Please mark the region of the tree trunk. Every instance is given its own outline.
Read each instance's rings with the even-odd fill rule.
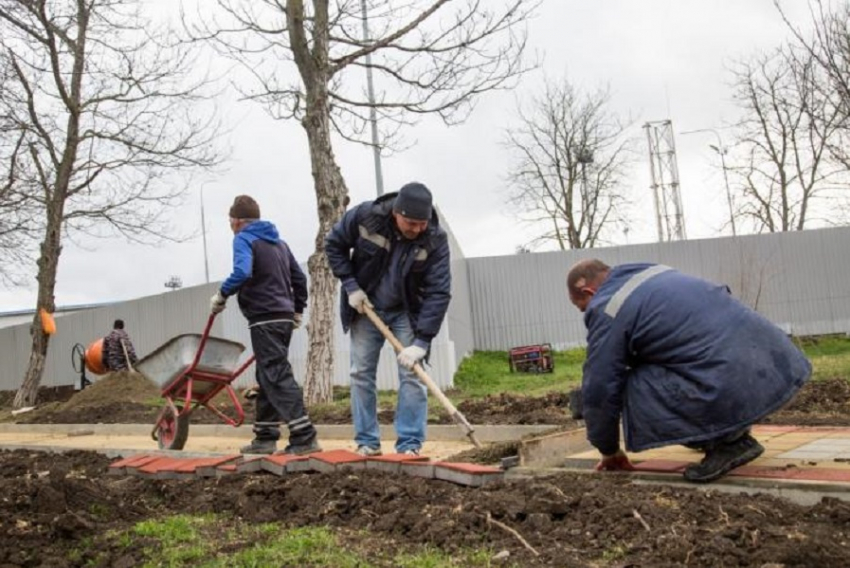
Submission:
[[[55,312],[55,302],[54,295],[58,262],[61,251],[60,239],[61,235],[62,214],[60,208],[59,212],[54,211],[49,215],[45,238],[41,246],[41,253],[38,263],[38,273],[37,280],[39,285],[36,311],[30,331],[32,338],[32,345],[29,363],[21,386],[17,392],[12,406],[16,409],[35,404],[45,365],[50,336],[45,333],[41,323],[39,310],[43,308],[50,313]]]
[[[335,293],[337,285],[324,252],[324,239],[333,226],[341,217],[345,209],[347,189],[334,155],[331,144],[326,92],[312,93],[308,100],[308,111],[302,122],[308,136],[314,185],[317,200],[319,227],[315,242],[315,250],[308,262],[310,278],[310,321],[308,327],[309,344],[304,391],[307,404],[327,403],[332,401],[332,384],[334,357],[334,341]]]

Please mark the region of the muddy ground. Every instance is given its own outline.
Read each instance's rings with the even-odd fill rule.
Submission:
[[[122,372],[105,376],[92,386],[82,391],[74,391],[73,387],[40,388],[36,410],[15,416],[10,415],[15,391],[0,391],[0,421],[23,423],[84,424],[100,423],[153,424],[162,406],[161,390],[149,380],[135,373]],[[580,425],[570,418],[568,393],[556,392],[539,397],[503,394],[458,403],[457,407],[472,424],[518,424],[522,425],[549,424],[570,428]],[[840,377],[807,383],[790,403],[780,411],[768,417],[765,422],[778,424],[850,426],[850,382]],[[351,414],[347,405],[310,408],[311,419],[320,424],[351,424]],[[221,424],[221,420],[206,409],[201,408],[191,414],[192,424]],[[216,407],[230,415],[236,415],[228,398],[223,394],[216,399]],[[451,424],[452,420],[441,408],[428,419],[432,424]],[[394,412],[392,406],[379,409],[379,420],[385,424],[392,424]],[[253,419],[253,402],[240,398],[248,423]],[[338,400],[347,396],[343,389],[334,394]]]
[[[17,450],[0,454],[0,567],[131,567],[145,564],[145,541],[140,537],[124,540],[111,536],[142,520],[187,513],[218,513],[252,523],[277,522],[287,527],[322,525],[340,530],[361,531],[361,542],[380,548],[391,542],[397,551],[429,545],[448,552],[471,548],[510,552],[508,559],[514,566],[716,567],[721,566],[790,567],[847,566],[850,552],[850,504],[828,498],[813,507],[798,506],[770,496],[741,496],[655,486],[632,486],[615,474],[595,476],[564,474],[530,480],[515,480],[472,490],[441,481],[426,481],[368,471],[331,474],[293,474],[280,478],[267,474],[191,480],[153,480],[104,475],[110,460],[97,454],[80,451],[58,456]]]
[[[80,424],[107,423],[153,424],[162,406],[161,392],[155,383],[136,373],[120,372],[104,376],[93,385],[81,391],[76,391],[71,387],[46,388],[40,389],[35,411],[11,416],[14,391],[0,392],[0,420],[22,423]],[[478,400],[459,402],[457,406],[470,422],[476,424],[547,424],[575,426],[576,422],[569,417],[569,398],[567,393],[553,393],[536,398],[505,394]],[[350,424],[352,420],[349,405],[322,406],[309,409],[312,421],[322,424]],[[221,424],[221,420],[203,407],[191,414],[192,424]],[[226,394],[222,393],[213,401],[217,408],[230,416],[236,415],[233,405]],[[430,417],[429,422],[435,424],[452,424],[452,418],[440,408]],[[392,424],[395,408],[388,406],[378,410],[381,423]],[[248,423],[252,420],[254,408],[253,402],[239,397]],[[340,388],[335,394],[335,399],[345,401],[348,392]]]
[[[210,480],[152,480],[106,475],[110,460],[96,453],[74,452],[62,455],[17,451],[0,453],[0,567],[135,567],[145,563],[145,543],[137,537],[121,540],[114,535],[140,521],[187,513],[217,513],[252,523],[277,522],[287,527],[325,525],[346,533],[368,532],[368,538],[356,537],[361,546],[374,546],[375,558],[381,558],[386,546],[401,550],[430,546],[449,552],[472,548],[509,552],[507,563],[514,566],[592,566],[639,567],[692,566],[754,566],[764,568],[826,566],[850,566],[850,503],[827,499],[812,507],[799,506],[766,495],[742,496],[656,486],[633,486],[615,474],[594,476],[566,474],[504,483],[477,489],[463,488],[446,482],[418,480],[369,472],[337,474],[249,475]],[[36,423],[152,423],[159,407],[159,390],[143,378],[124,373],[110,376],[82,392],[42,388],[37,411],[9,417],[12,393],[0,393],[0,408],[7,420]],[[769,418],[772,423],[850,425],[850,385],[842,379],[809,383],[785,409]],[[570,425],[566,396],[552,395],[537,399],[504,395],[460,406],[472,423],[534,423],[535,417],[548,416],[547,423]],[[217,423],[219,419],[201,410],[193,419]],[[512,449],[491,447],[491,460]]]

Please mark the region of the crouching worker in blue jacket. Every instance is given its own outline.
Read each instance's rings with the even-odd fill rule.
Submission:
[[[589,441],[603,454],[597,470],[627,470],[633,468],[626,454],[620,449],[619,428],[621,414],[626,450],[640,451],[667,445],[680,444],[705,451],[705,459],[684,469],[685,480],[708,483],[759,457],[765,449],[750,434],[751,425],[785,405],[811,376],[811,364],[779,328],[732,297],[728,288],[692,277],[662,265],[632,264],[610,267],[597,259],[579,261],[568,272],[567,285],[571,302],[584,314],[588,345],[582,385],[583,412]]]

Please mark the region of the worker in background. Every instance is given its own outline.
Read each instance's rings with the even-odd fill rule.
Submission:
[[[228,296],[237,295],[239,306],[249,325],[256,369],[255,373],[258,386],[253,441],[240,449],[243,454],[271,454],[276,452],[280,433],[279,422],[285,422],[289,431],[289,444],[280,452],[286,454],[307,454],[319,451],[316,430],[306,412],[301,388],[296,382],[288,356],[292,332],[300,326],[308,296],[307,279],[288,246],[280,237],[275,225],[260,218],[260,208],[254,199],[245,194],[236,197],[229,211],[230,225],[233,234],[233,271],[211,299],[211,311],[215,314],[224,310]]]
[[[125,326],[123,319],[115,319],[112,331],[104,338],[103,345],[103,361],[108,370],[114,372],[128,370],[132,370],[132,366],[137,362],[137,356],[134,347],[127,333],[124,328]]]
[[[357,451],[361,456],[381,455],[380,434],[377,413],[377,366],[385,337],[364,314],[364,306],[374,307],[376,313],[405,347],[397,356],[400,382],[395,416],[396,452],[418,456],[426,437],[427,415],[427,389],[412,371],[413,366],[426,358],[432,340],[438,333],[448,308],[451,296],[450,251],[446,232],[440,227],[430,191],[424,184],[407,183],[397,192],[386,194],[373,201],[366,201],[347,211],[326,237],[325,249],[333,274],[341,280],[341,317],[343,328],[351,334],[351,402]]]
[[[620,417],[627,451],[640,451],[672,444],[682,444],[706,452],[703,460],[684,469],[684,479],[695,482],[711,482],[733,469],[757,458],[765,450],[750,433],[751,425],[783,406],[811,376],[811,364],[781,329],[731,296],[728,288],[683,274],[664,265],[628,264],[611,268],[598,259],[578,261],[568,272],[567,286],[571,302],[584,314],[588,344],[582,384],[583,413],[589,441],[603,454],[597,470],[627,470],[633,467],[620,446]]]

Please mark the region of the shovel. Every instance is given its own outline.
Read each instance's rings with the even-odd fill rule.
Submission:
[[[413,371],[417,376],[420,381],[424,383],[431,392],[440,402],[458,426],[462,429],[464,433],[477,448],[483,447],[474,434],[474,429],[463,415],[457,409],[425,371],[421,365],[417,363],[413,367]],[[364,301],[363,305],[364,313],[392,346],[397,354],[405,348],[392,332],[374,311],[369,303]]]

